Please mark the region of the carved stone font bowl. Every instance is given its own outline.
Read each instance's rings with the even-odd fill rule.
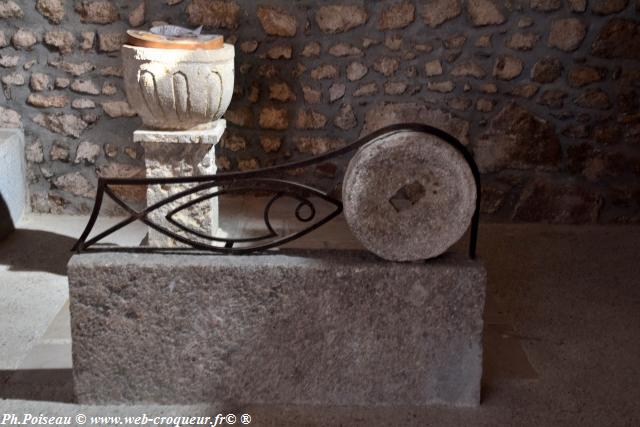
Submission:
[[[212,122],[222,117],[229,105],[233,93],[234,81],[234,46],[225,43],[222,48],[216,49],[185,50],[181,49],[165,49],[124,45],[122,49],[123,71],[125,89],[129,103],[139,115],[147,128],[170,130],[202,129],[209,127]]]

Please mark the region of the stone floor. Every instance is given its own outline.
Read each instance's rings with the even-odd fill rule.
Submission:
[[[82,414],[108,416],[153,414],[162,415],[187,415],[227,413],[251,413],[254,425],[285,426],[390,426],[529,425],[640,426],[640,227],[586,227],[484,224],[481,228],[479,254],[485,260],[489,275],[489,295],[485,316],[485,370],[483,382],[483,403],[479,409],[424,408],[274,407],[238,407],[218,402],[190,407],[165,407],[151,406],[87,407],[73,404],[68,308],[65,268],[73,241],[80,233],[87,218],[52,216],[27,216],[17,226],[18,230],[0,245],[0,399],[0,413],[44,413],[50,415]],[[295,244],[304,247],[357,248],[340,217]],[[258,216],[249,220],[237,214],[244,210],[258,211],[259,201],[244,199],[223,203],[224,228],[230,233],[253,232],[259,225]],[[113,237],[114,244],[135,245],[146,234],[143,226],[135,226],[127,232]],[[276,216],[285,218],[287,206],[283,206]],[[123,425],[115,420],[100,425]],[[275,223],[286,228],[283,218]]]

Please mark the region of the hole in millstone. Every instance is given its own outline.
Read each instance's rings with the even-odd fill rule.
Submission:
[[[398,190],[389,200],[390,203],[398,213],[410,208],[420,200],[426,193],[424,186],[419,181],[413,181],[413,182],[405,185]]]

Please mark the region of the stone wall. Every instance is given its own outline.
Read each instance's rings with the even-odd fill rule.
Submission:
[[[32,208],[37,212],[74,213],[89,211],[98,175],[140,176],[142,149],[132,143],[131,134],[141,123],[125,101],[118,54],[125,28],[148,28],[155,20],[190,26],[204,25],[206,29],[224,34],[237,48],[235,97],[227,114],[228,132],[218,152],[218,168],[245,170],[317,154],[355,139],[359,134],[393,121],[425,121],[452,131],[472,149],[485,177],[483,212],[499,220],[567,222],[640,222],[640,0],[401,0],[316,2],[312,1],[122,0],[0,0],[0,75],[4,92],[0,97],[0,127],[25,127]],[[328,188],[337,188],[345,165],[345,159],[292,173]]]

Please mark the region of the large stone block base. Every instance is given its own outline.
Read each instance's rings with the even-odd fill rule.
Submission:
[[[85,254],[72,257],[68,270],[71,310],[75,388],[79,403],[157,402],[162,403],[229,402],[249,404],[416,406],[435,404],[471,406],[479,404],[482,367],[482,331],[486,276],[482,264],[450,254],[425,263],[387,263],[367,253],[339,251],[329,253],[316,251],[244,256],[131,254]]]

